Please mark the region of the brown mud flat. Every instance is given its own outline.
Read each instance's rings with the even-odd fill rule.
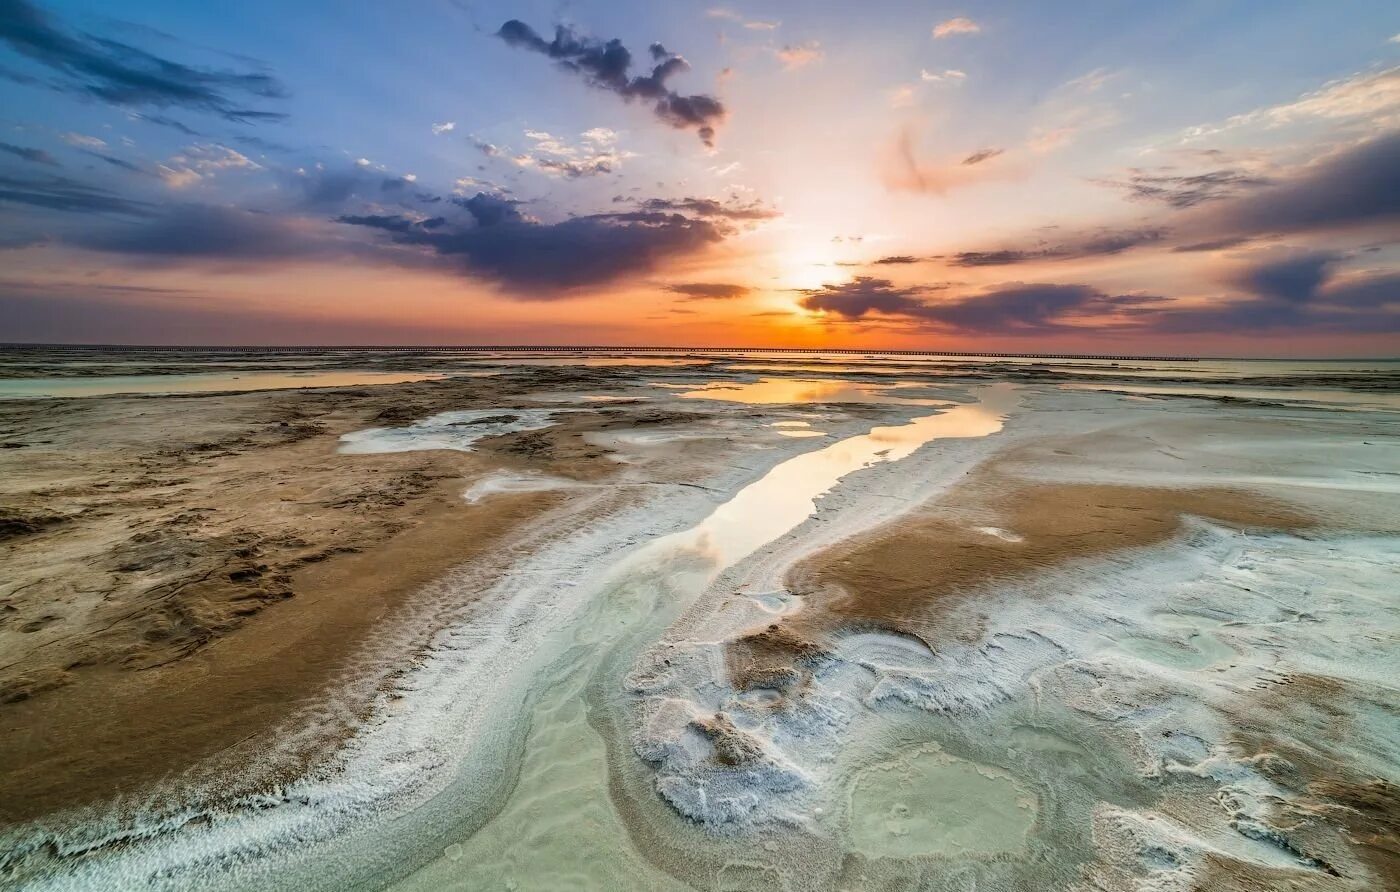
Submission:
[[[408,423],[442,410],[497,407],[540,390],[591,386],[610,375],[586,369],[529,376],[471,378],[374,387],[155,397],[109,397],[0,403],[0,440],[18,444],[0,456],[0,826],[218,777],[221,791],[231,797],[283,781],[329,753],[362,716],[373,687],[360,703],[330,696],[366,646],[386,630],[422,587],[464,563],[489,574],[504,569],[513,540],[569,497],[561,493],[501,494],[474,506],[460,498],[468,480],[495,469],[524,470],[588,481],[606,480],[619,466],[582,437],[591,430],[689,420],[645,405],[561,414],[557,427],[482,440],[475,452],[434,451],[341,456],[337,436],[352,429]]]
[[[846,541],[799,564],[789,576],[789,589],[805,596],[805,607],[799,613],[733,640],[726,651],[731,681],[740,689],[789,686],[805,677],[804,665],[821,657],[834,634],[851,630],[877,630],[913,635],[929,643],[940,637],[974,638],[978,629],[950,628],[942,621],[949,606],[991,586],[1026,578],[1078,562],[1166,542],[1184,532],[1187,517],[1195,516],[1236,528],[1302,531],[1314,524],[1302,511],[1250,491],[1223,488],[1179,489],[1079,483],[1058,484],[1018,480],[993,463],[983,467],[933,504],[865,536]],[[1007,539],[977,527],[994,528],[1015,538]]]

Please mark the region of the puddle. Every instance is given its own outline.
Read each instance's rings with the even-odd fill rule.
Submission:
[[[936,406],[950,404],[947,400],[914,398],[896,395],[892,390],[908,389],[909,385],[894,385],[868,384],[832,379],[763,378],[756,382],[746,383],[717,382],[680,393],[681,398],[718,400],[756,404],[834,403],[858,403]]]
[[[792,438],[813,438],[826,436],[826,432],[810,429],[810,423],[803,421],[777,421],[769,424],[779,435]]]
[[[527,409],[488,409],[443,412],[405,427],[367,429],[341,435],[339,452],[346,454],[370,454],[442,449],[470,452],[472,444],[483,438],[521,431],[541,429],[552,425],[559,410]]]
[[[319,387],[336,387],[393,384],[443,379],[445,374],[371,372],[257,373],[258,372],[178,375],[142,375],[75,378],[0,379],[0,399],[49,398],[73,398],[123,394],[205,393]]]
[[[854,851],[869,857],[906,858],[936,856],[989,855],[1020,850],[1036,817],[1036,798],[1020,785],[1012,775],[1000,769],[951,756],[933,744],[905,751],[886,761],[869,766],[857,775],[850,796],[849,844]]]

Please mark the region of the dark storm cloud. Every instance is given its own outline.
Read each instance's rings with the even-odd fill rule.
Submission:
[[[154,213],[153,206],[145,202],[129,199],[99,188],[61,176],[26,178],[0,174],[0,203],[17,204],[57,211],[91,214],[113,214],[146,217]]]
[[[1118,254],[1135,247],[1160,242],[1166,235],[1166,230],[1159,228],[1140,228],[1115,232],[1105,231],[1083,235],[1057,244],[1040,244],[1024,248],[964,252],[951,256],[950,265],[964,267],[1003,266],[1039,261],[1071,259]]]
[[[1159,202],[1175,208],[1185,208],[1234,196],[1247,189],[1272,184],[1272,180],[1237,170],[1225,169],[1186,175],[1150,172],[1139,169],[1131,169],[1127,178],[1120,180],[1094,180],[1099,184],[1123,190],[1133,200]]]
[[[652,67],[650,73],[631,77],[632,54],[618,39],[603,41],[578,35],[567,26],[558,26],[552,41],[547,41],[528,25],[518,20],[509,20],[502,26],[496,35],[512,46],[537,52],[557,61],[560,67],[579,76],[590,85],[614,93],[627,101],[639,100],[652,103],[653,112],[660,120],[677,129],[694,129],[706,146],[713,145],[716,126],[723,121],[727,111],[718,99],[707,95],[682,95],[670,89],[666,83],[669,78],[690,68],[684,58],[667,50],[657,42],[649,47]]]
[[[25,0],[0,0],[0,40],[16,53],[51,70],[57,77],[48,85],[60,91],[78,93],[120,106],[181,107],[216,114],[226,119],[239,122],[284,118],[282,114],[245,108],[235,96],[278,98],[286,93],[275,79],[262,72],[232,72],[189,67],[115,40],[85,34],[71,33],[52,21],[46,13]],[[32,82],[31,77],[10,75],[11,79]]]
[[[681,295],[686,298],[698,300],[707,299],[727,299],[741,297],[750,293],[751,289],[743,285],[719,283],[686,283],[667,285],[666,290]]]
[[[0,151],[20,158],[27,161],[52,166],[60,166],[59,162],[49,153],[40,149],[18,146],[0,141]]]
[[[339,222],[382,230],[399,244],[424,247],[444,258],[460,263],[465,274],[510,287],[518,298],[545,300],[564,297],[569,290],[608,283],[629,275],[651,271],[667,258],[693,253],[723,239],[727,230],[714,222],[673,213],[636,212],[580,216],[553,223],[542,223],[524,216],[512,200],[480,193],[470,198],[453,200],[468,212],[469,219],[416,221],[404,216],[340,217]]]

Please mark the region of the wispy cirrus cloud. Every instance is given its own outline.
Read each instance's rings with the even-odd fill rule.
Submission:
[[[14,156],[30,162],[52,166],[60,166],[59,162],[51,154],[44,150],[30,147],[26,147],[0,142],[0,152]]]
[[[53,79],[43,83],[53,89],[83,95],[115,105],[127,107],[180,107],[214,114],[227,120],[241,122],[284,118],[284,114],[245,107],[240,98],[273,99],[285,97],[286,91],[276,79],[262,71],[222,71],[185,65],[116,40],[70,31],[52,20],[48,14],[26,0],[6,0],[0,8],[0,41],[14,52],[49,71]],[[39,84],[35,79],[10,74],[10,79]]]

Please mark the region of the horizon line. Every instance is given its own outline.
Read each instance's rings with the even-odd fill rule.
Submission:
[[[35,349],[195,351],[201,352],[395,351],[439,352],[545,352],[618,353],[637,352],[660,353],[771,353],[961,357],[1117,361],[1128,360],[1170,362],[1232,361],[1351,362],[1379,361],[1384,362],[1400,361],[1400,357],[1294,357],[1272,356],[1257,357],[1201,355],[1197,356],[1117,353],[1070,353],[952,350],[874,349],[831,347],[769,347],[633,345],[520,345],[464,344],[442,345],[382,344],[307,344],[285,345],[235,344],[229,345],[199,344],[142,344],[31,342],[0,342],[0,350]]]

